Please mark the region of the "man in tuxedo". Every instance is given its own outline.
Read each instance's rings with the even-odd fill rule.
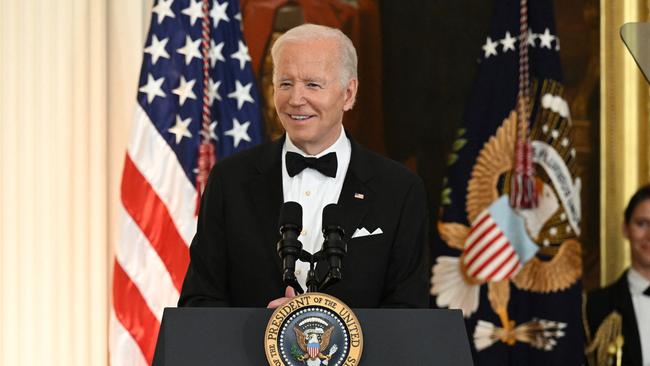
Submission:
[[[592,339],[600,327],[607,327],[603,321],[614,311],[621,315],[622,323],[622,334],[623,338],[622,357],[622,365],[633,366],[650,366],[650,185],[646,185],[637,191],[630,200],[625,210],[623,230],[630,243],[631,267],[614,283],[605,288],[593,292],[588,295],[586,310],[588,324]],[[598,360],[598,364],[606,364],[606,360]]]
[[[182,288],[179,306],[277,307],[296,293],[282,283],[282,265],[276,249],[279,238],[278,219],[282,202],[295,201],[303,207],[303,229],[299,237],[304,249],[312,253],[320,250],[323,240],[321,232],[323,206],[337,202],[343,211],[342,224],[348,251],[342,262],[342,280],[325,291],[354,307],[428,307],[428,219],[425,189],[420,178],[399,164],[364,149],[347,135],[342,125],[343,113],[353,108],[357,92],[357,55],[351,41],[340,30],[309,24],[290,29],[278,39],[272,48],[275,107],[286,133],[281,139],[258,146],[219,162],[212,171],[202,198],[196,235],[190,247],[191,262]],[[298,262],[296,266],[296,277],[304,289],[309,265]],[[320,279],[326,274],[327,264],[320,261],[315,269]]]

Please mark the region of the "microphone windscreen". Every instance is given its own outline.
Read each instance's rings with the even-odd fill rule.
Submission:
[[[333,226],[338,227],[342,226],[343,217],[341,208],[339,205],[332,203],[324,207],[322,216],[322,224],[323,228],[331,227]]]
[[[283,204],[281,208],[280,216],[279,221],[279,227],[281,228],[287,225],[297,226],[298,231],[302,230],[302,208],[300,204],[292,201],[288,201]]]

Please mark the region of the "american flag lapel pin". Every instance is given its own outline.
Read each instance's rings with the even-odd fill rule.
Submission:
[[[356,199],[360,199],[363,200],[364,198],[364,194],[360,193],[355,193],[354,196]]]

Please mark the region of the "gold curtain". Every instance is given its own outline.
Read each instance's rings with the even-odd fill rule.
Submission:
[[[650,180],[649,151],[650,138],[648,124],[649,107],[648,84],[621,40],[619,29],[624,23],[647,21],[650,7],[650,0],[600,0],[601,13],[601,44],[600,67],[601,73],[600,178],[601,182],[600,208],[601,285],[613,282],[629,264],[629,247],[622,234],[623,211],[628,199],[640,185]]]

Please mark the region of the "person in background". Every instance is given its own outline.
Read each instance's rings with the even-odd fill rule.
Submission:
[[[621,329],[622,337],[612,345],[604,345],[614,351],[622,339],[622,365],[637,366],[650,366],[650,185],[644,185],[631,198],[625,210],[624,217],[623,231],[630,244],[631,265],[616,282],[602,289],[596,290],[588,294],[586,306],[586,315],[590,336],[596,341],[603,339],[609,334],[616,333],[615,329]],[[608,360],[604,360],[602,356],[597,361],[598,365],[607,364]],[[613,354],[607,358],[617,356]]]

